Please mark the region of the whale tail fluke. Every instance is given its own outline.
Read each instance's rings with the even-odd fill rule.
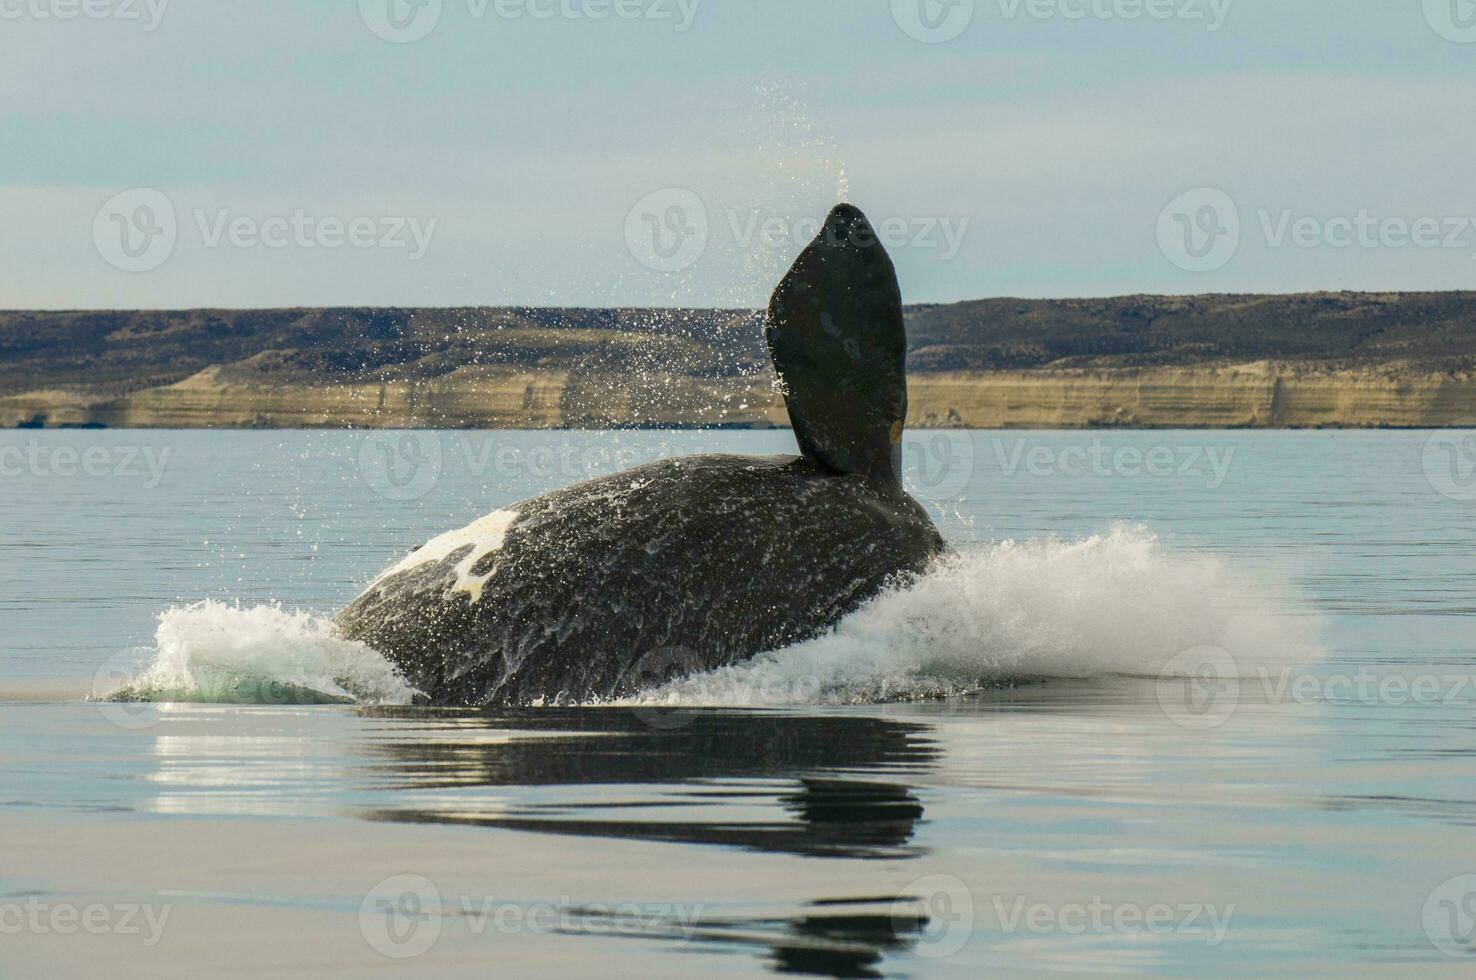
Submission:
[[[864,213],[850,204],[840,204],[831,211],[816,239],[803,251],[771,297],[765,324],[765,340],[783,388],[791,421],[802,453],[834,471],[864,475],[878,483],[900,487],[901,439],[907,410],[906,341],[900,290],[893,263]]]

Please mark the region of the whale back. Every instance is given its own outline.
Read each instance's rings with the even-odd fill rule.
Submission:
[[[341,637],[366,643],[391,660],[431,703],[443,705],[519,704],[621,697],[690,673],[723,668],[822,634],[888,586],[925,572],[944,544],[924,509],[905,495],[880,494],[863,477],[830,473],[808,458],[713,456],[679,457],[568,487],[516,504],[424,545],[387,570],[335,618]]]
[[[834,472],[862,475],[887,487],[901,488],[901,440],[907,408],[906,339],[900,290],[892,261],[865,215],[853,205],[843,204],[832,210],[816,239],[802,252],[773,294],[766,317],[765,339],[782,387],[795,434],[802,454]]]

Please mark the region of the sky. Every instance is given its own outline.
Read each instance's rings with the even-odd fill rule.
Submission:
[[[893,254],[908,302],[1165,293],[1476,289],[1476,0],[250,0],[0,0],[0,309],[329,306],[759,306],[827,209],[843,197],[865,209]]]

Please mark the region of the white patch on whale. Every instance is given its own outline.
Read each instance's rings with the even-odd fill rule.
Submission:
[[[451,592],[465,592],[474,604],[480,600],[485,585],[496,572],[495,567],[482,576],[472,575],[472,569],[486,556],[500,549],[505,542],[506,535],[519,516],[518,511],[500,510],[483,517],[463,528],[445,533],[433,539],[384,572],[371,584],[371,588],[392,577],[429,563],[442,561],[470,545],[471,550],[454,568],[456,579]]]

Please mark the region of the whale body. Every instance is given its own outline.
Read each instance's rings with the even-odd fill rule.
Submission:
[[[841,204],[780,284],[767,311],[765,333],[802,455],[767,457],[704,455],[666,460],[538,496],[432,540],[380,574],[335,620],[342,636],[366,643],[394,662],[430,704],[465,705],[580,702],[628,695],[678,677],[727,666],[822,634],[878,593],[923,572],[945,546],[925,510],[901,488],[900,445],[906,409],[905,342],[900,293],[891,261],[860,210]]]

